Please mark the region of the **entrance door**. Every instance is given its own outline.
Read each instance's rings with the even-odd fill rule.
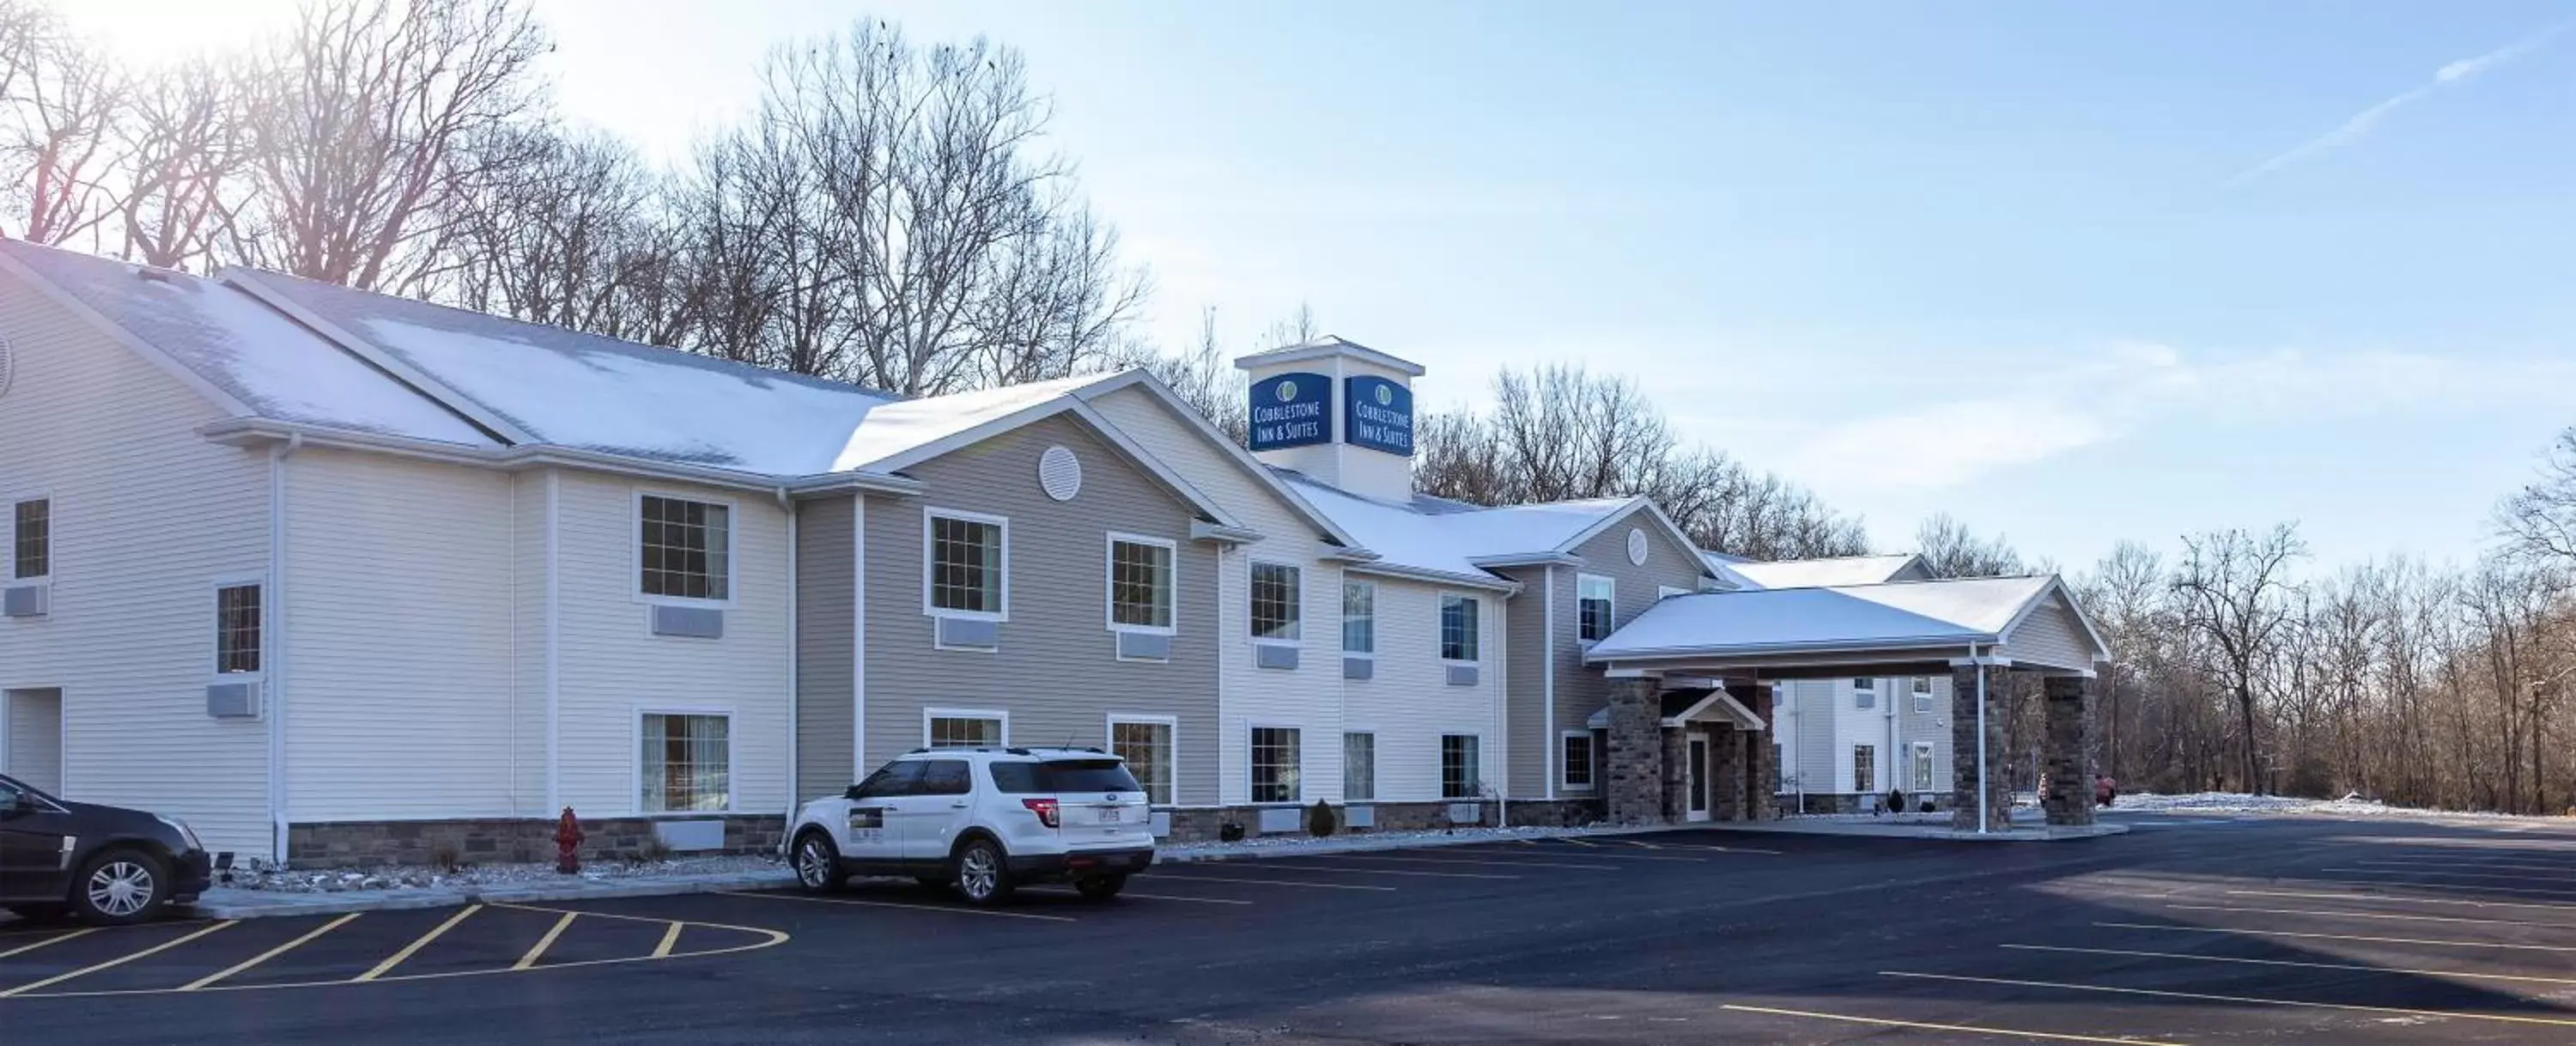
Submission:
[[[0,769],[36,788],[57,795],[61,793],[62,708],[60,690],[13,690],[0,694],[0,736],[7,744],[0,752]]]
[[[1687,738],[1687,752],[1685,785],[1686,803],[1686,821],[1708,821],[1710,817],[1709,793],[1712,782],[1709,770],[1709,750],[1707,737],[1695,735]]]

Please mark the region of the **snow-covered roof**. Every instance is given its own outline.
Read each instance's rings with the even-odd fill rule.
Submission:
[[[1306,341],[1236,358],[1235,365],[1244,369],[1339,356],[1349,356],[1416,377],[1426,373],[1419,365],[1337,336],[1325,335]]]
[[[485,448],[497,445],[490,437],[452,411],[237,290],[221,282],[2,239],[0,252],[72,303],[90,311],[160,357],[260,418]]]
[[[1576,539],[1637,504],[1635,498],[1608,498],[1474,509],[1440,499],[1426,499],[1428,504],[1396,503],[1363,497],[1313,480],[1293,471],[1276,470],[1302,497],[1377,556],[1380,564],[1473,579],[1502,580],[1479,564],[1508,558],[1540,556],[1559,552]]]
[[[1919,559],[1914,554],[1888,554],[1766,562],[1737,560],[1726,565],[1734,573],[1750,580],[1757,587],[1771,589],[1875,584],[1896,580]]]
[[[970,431],[985,424],[1062,398],[1073,392],[1103,381],[1106,376],[1094,374],[884,404],[869,411],[833,463],[832,472],[873,467],[900,468],[904,457]]]
[[[1682,655],[1722,657],[1807,650],[1926,647],[1996,643],[2030,606],[2060,587],[2055,576],[1964,579],[1693,594],[1662,599],[1586,652],[1590,662]]]

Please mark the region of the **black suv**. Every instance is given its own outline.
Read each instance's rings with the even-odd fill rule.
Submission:
[[[209,885],[210,858],[191,829],[179,820],[142,811],[65,801],[0,774],[0,906],[23,916],[40,918],[69,911],[93,923],[128,924],[154,918],[167,904],[191,902]]]

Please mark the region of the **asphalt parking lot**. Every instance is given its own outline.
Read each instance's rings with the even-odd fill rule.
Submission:
[[[2132,834],[2075,843],[1995,845],[1735,833],[1719,830],[1168,866],[1135,880],[1120,901],[1091,905],[1060,889],[1028,890],[1011,908],[981,912],[910,884],[860,884],[844,895],[728,894],[543,906],[500,906],[91,930],[0,925],[0,1042],[463,1042],[468,1041],[1055,1043],[2270,1042],[2576,1043],[2576,825],[2139,816]]]

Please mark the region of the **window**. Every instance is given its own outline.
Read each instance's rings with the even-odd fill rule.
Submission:
[[[1870,709],[1875,707],[1876,694],[1875,689],[1875,680],[1863,678],[1854,678],[1852,684],[1854,689],[1855,707],[1861,709]]]
[[[933,513],[928,516],[927,580],[930,613],[1000,618],[1007,608],[1007,523],[996,517],[975,517]]]
[[[1375,735],[1367,732],[1344,733],[1344,802],[1375,801]]]
[[[935,749],[950,748],[1001,747],[1006,744],[1007,716],[1001,713],[948,711],[933,709],[926,713],[924,746]]]
[[[1342,648],[1346,655],[1374,655],[1374,605],[1375,587],[1374,583],[1353,581],[1344,583],[1343,599]]]
[[[639,810],[646,813],[708,811],[723,811],[730,808],[730,769],[729,718],[721,714],[681,714],[649,713],[642,715]]]
[[[1918,794],[1927,794],[1935,790],[1935,748],[1932,742],[1915,742],[1912,746],[1912,769],[1915,789]]]
[[[1251,636],[1257,640],[1293,642],[1300,640],[1300,595],[1301,571],[1297,566],[1256,562],[1251,565],[1250,608]]]
[[[1150,804],[1169,805],[1174,802],[1174,723],[1167,720],[1112,720],[1109,725],[1111,753],[1123,758]]]
[[[972,792],[970,764],[964,760],[952,759],[928,760],[917,794],[926,795],[964,795]]]
[[[887,764],[852,789],[847,795],[852,799],[892,797],[917,794],[926,763],[919,760],[904,760]]]
[[[1590,642],[1606,638],[1614,628],[1615,579],[1590,575],[1579,575],[1577,581],[1578,637],[1581,641]]]
[[[1471,799],[1481,797],[1480,763],[1479,758],[1480,738],[1474,735],[1443,735],[1441,739],[1441,786],[1443,799]]]
[[[1912,677],[1910,688],[1912,697],[1913,711],[1917,714],[1931,714],[1934,710],[1934,696],[1932,679],[1927,676]]]
[[[1110,624],[1115,628],[1169,632],[1173,626],[1174,562],[1175,547],[1172,542],[1132,537],[1112,537],[1110,544]]]
[[[259,673],[262,667],[262,586],[255,584],[220,587],[216,595],[217,622],[216,671],[223,674]]]
[[[1294,728],[1256,727],[1251,730],[1250,798],[1253,803],[1284,803],[1301,801],[1301,780],[1300,731]]]
[[[641,536],[641,590],[644,595],[691,599],[720,600],[729,599],[730,511],[727,506],[645,494],[640,498]]]
[[[1568,731],[1561,737],[1561,786],[1568,790],[1588,790],[1593,787],[1594,779],[1593,757],[1593,737],[1589,731]]]
[[[1864,794],[1876,791],[1874,746],[1865,744],[1853,746],[1853,776],[1855,792]]]
[[[996,789],[1007,794],[1033,794],[1079,792],[1136,792],[1145,790],[1126,766],[1115,760],[1089,758],[1051,760],[1043,762],[993,762],[988,767]]]
[[[1478,600],[1472,597],[1445,595],[1441,599],[1440,655],[1443,660],[1472,662],[1479,659]]]
[[[46,500],[32,500],[17,503],[14,507],[13,576],[19,579],[39,578],[50,575],[50,503]]]

